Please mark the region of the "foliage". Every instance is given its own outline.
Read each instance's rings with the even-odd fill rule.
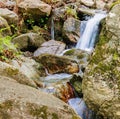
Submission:
[[[77,18],[78,18],[77,15],[76,9],[75,8],[67,7],[66,8],[66,14],[67,16],[71,16]]]
[[[11,41],[12,37],[11,36],[8,36],[4,37],[0,37],[0,59],[1,61],[5,61],[9,59],[13,59],[16,55],[17,54],[16,50],[16,46],[14,44],[13,45]]]

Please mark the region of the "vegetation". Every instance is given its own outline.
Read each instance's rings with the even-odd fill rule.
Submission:
[[[16,47],[11,41],[12,37],[11,36],[8,36],[4,37],[0,37],[0,60],[3,61],[7,61],[8,59],[12,59],[16,56],[18,52],[16,51]]]
[[[120,0],[115,1],[117,2],[112,3],[112,6],[111,4],[110,9],[112,9],[115,5],[120,4]]]

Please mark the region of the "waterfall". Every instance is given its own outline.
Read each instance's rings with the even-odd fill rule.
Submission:
[[[101,20],[106,17],[106,14],[104,13],[99,13],[95,14],[95,16],[88,20],[86,24],[85,25],[85,21],[84,20],[81,24],[81,36],[76,46],[77,49],[80,49],[88,51],[92,51],[94,47],[96,36],[98,35],[99,29],[99,25]]]
[[[52,15],[51,22],[51,40],[54,40],[54,19]]]

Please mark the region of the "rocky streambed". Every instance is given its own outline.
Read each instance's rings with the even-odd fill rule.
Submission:
[[[52,1],[54,0],[0,0],[0,118],[5,119],[35,119],[106,119],[120,119],[120,56],[119,19],[120,16],[119,11],[120,2],[111,0],[60,0]],[[79,29],[83,21],[87,22],[89,18],[90,18],[102,10],[107,10],[107,17],[100,22],[101,30],[99,30],[99,34],[100,34],[95,47],[91,53],[80,48],[76,49],[75,47],[77,43],[82,36],[82,34],[85,28]]]

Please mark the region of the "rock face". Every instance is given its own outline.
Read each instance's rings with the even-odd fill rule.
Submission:
[[[39,0],[33,0],[35,1],[31,0],[24,0],[18,4],[18,11],[23,14],[23,17],[27,17],[26,16],[30,18],[32,18],[37,21],[39,17],[40,18],[42,16],[50,15],[51,11],[51,6]]]
[[[41,48],[39,48],[34,52],[34,56],[38,56],[45,53],[52,54],[58,54],[62,53],[65,48],[65,44],[59,41],[51,40],[49,41],[44,43],[39,47]]]
[[[20,83],[34,87],[37,87],[35,83],[34,84],[33,80],[30,80],[25,74],[20,71],[18,71],[20,70],[15,67],[6,63],[0,61],[0,76],[2,76],[10,78],[15,80]]]
[[[26,86],[10,81],[3,78],[0,78],[0,116],[1,118],[10,119],[15,119],[13,118],[19,119],[23,118],[24,119],[33,119],[37,118],[48,119],[80,119],[70,107],[66,104],[60,100],[51,95],[50,95],[43,93],[36,89]]]
[[[65,37],[65,41],[67,39],[69,40],[65,42],[71,42],[75,43],[79,40],[80,36],[80,21],[74,18],[69,18],[64,22],[63,31],[63,36]]]
[[[120,21],[119,16],[120,18],[120,13],[117,11],[120,11],[120,4],[114,6],[106,19],[106,26],[104,23],[104,27],[102,30],[99,43],[97,45],[95,52],[92,57],[90,62],[86,70],[86,72],[84,76],[83,84],[82,85],[85,102],[86,102],[88,106],[99,114],[103,116],[102,118],[107,118],[116,119],[120,118],[120,34]]]
[[[15,45],[16,43],[18,47],[18,49],[23,50],[29,50],[30,51],[33,47],[33,51],[34,50],[39,47],[40,47],[40,46],[44,41],[45,43],[45,39],[40,35],[36,33],[31,33],[33,32],[29,33],[23,34],[13,39],[12,41]]]
[[[63,57],[53,55],[47,54],[43,54],[37,57],[36,58],[37,61],[39,62],[47,69],[48,73],[52,74],[57,73],[62,73],[60,72],[65,73],[75,73],[79,72],[79,67],[76,61]]]

